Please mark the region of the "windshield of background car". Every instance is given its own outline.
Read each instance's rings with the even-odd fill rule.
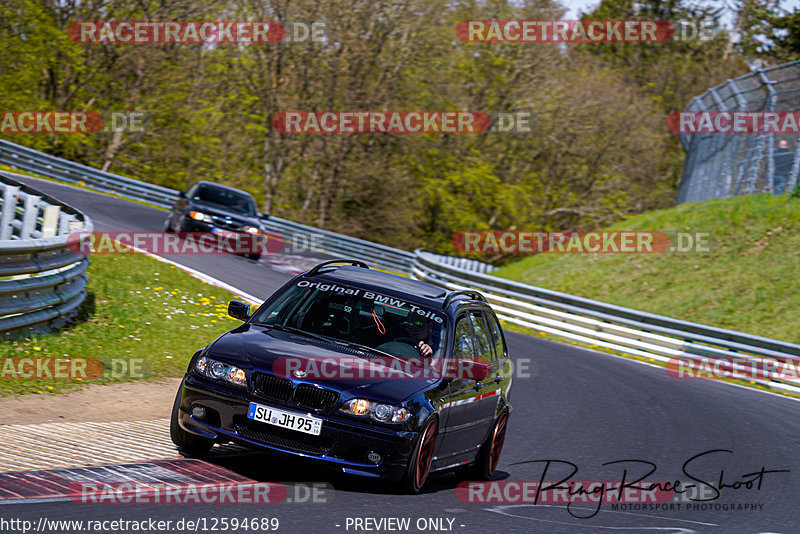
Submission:
[[[200,186],[193,192],[192,197],[193,200],[215,204],[224,208],[250,216],[256,216],[256,210],[253,199],[245,195],[224,189],[207,186]]]
[[[442,354],[445,337],[445,315],[441,312],[419,306],[399,298],[351,286],[306,280],[299,280],[255,316],[254,322],[269,325],[281,325],[335,340],[360,344],[404,359],[419,358],[437,358]],[[418,348],[421,341],[431,348],[432,354],[427,355],[424,347]]]

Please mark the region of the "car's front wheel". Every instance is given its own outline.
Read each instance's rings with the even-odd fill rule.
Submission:
[[[430,419],[426,424],[420,436],[409,464],[404,483],[407,491],[412,494],[419,494],[426,481],[430,470],[434,453],[438,430],[438,425],[435,419]]]
[[[180,410],[181,395],[183,388],[183,383],[180,385],[173,406],[170,423],[170,435],[171,439],[181,452],[191,455],[196,456],[202,455],[208,452],[213,445],[214,441],[190,433],[181,428],[178,421]]]

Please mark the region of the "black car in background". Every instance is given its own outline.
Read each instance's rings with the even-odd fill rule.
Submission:
[[[249,305],[232,300],[228,314],[245,322],[195,353],[174,402],[171,423],[171,439],[185,454],[202,455],[216,443],[234,442],[303,461],[327,465],[349,474],[402,482],[409,492],[419,492],[430,472],[454,468],[463,476],[476,479],[490,479],[498,464],[510,411],[511,363],[499,321],[485,299],[475,291],[450,291],[418,281],[370,269],[359,261],[335,260],[322,263],[289,281],[251,314]]]
[[[163,231],[168,232],[211,232],[218,236],[241,240],[249,244],[244,247],[249,249],[250,237],[267,233],[258,217],[266,217],[258,211],[255,200],[249,193],[236,188],[206,181],[199,181],[190,187],[187,192],[181,192],[164,223]],[[251,259],[257,260],[261,257],[259,252],[245,254]]]

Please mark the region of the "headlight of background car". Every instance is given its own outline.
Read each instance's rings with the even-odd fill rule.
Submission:
[[[262,232],[259,228],[251,226],[245,226],[241,228],[243,229],[242,230],[252,235],[259,234]]]
[[[226,382],[236,385],[246,387],[246,376],[244,371],[238,367],[202,356],[194,363],[194,371],[201,375],[209,378]]]
[[[341,412],[361,417],[369,417],[375,421],[389,423],[399,423],[404,422],[411,418],[411,413],[408,409],[387,404],[375,402],[365,399],[356,398],[345,402],[340,409]]]
[[[199,221],[203,221],[205,219],[205,215],[202,213],[195,211],[190,211],[189,213],[190,217],[194,219]]]

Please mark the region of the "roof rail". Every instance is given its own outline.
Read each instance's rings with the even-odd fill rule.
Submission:
[[[316,274],[324,267],[332,264],[339,263],[345,263],[350,264],[354,266],[361,267],[369,269],[368,265],[362,261],[351,259],[335,259],[322,262],[317,265],[310,270],[305,276],[312,276]]]
[[[446,310],[451,301],[456,297],[461,295],[468,296],[476,300],[480,300],[484,302],[488,302],[486,298],[482,294],[477,291],[473,290],[457,290],[447,295],[444,302],[442,306],[442,310]]]

